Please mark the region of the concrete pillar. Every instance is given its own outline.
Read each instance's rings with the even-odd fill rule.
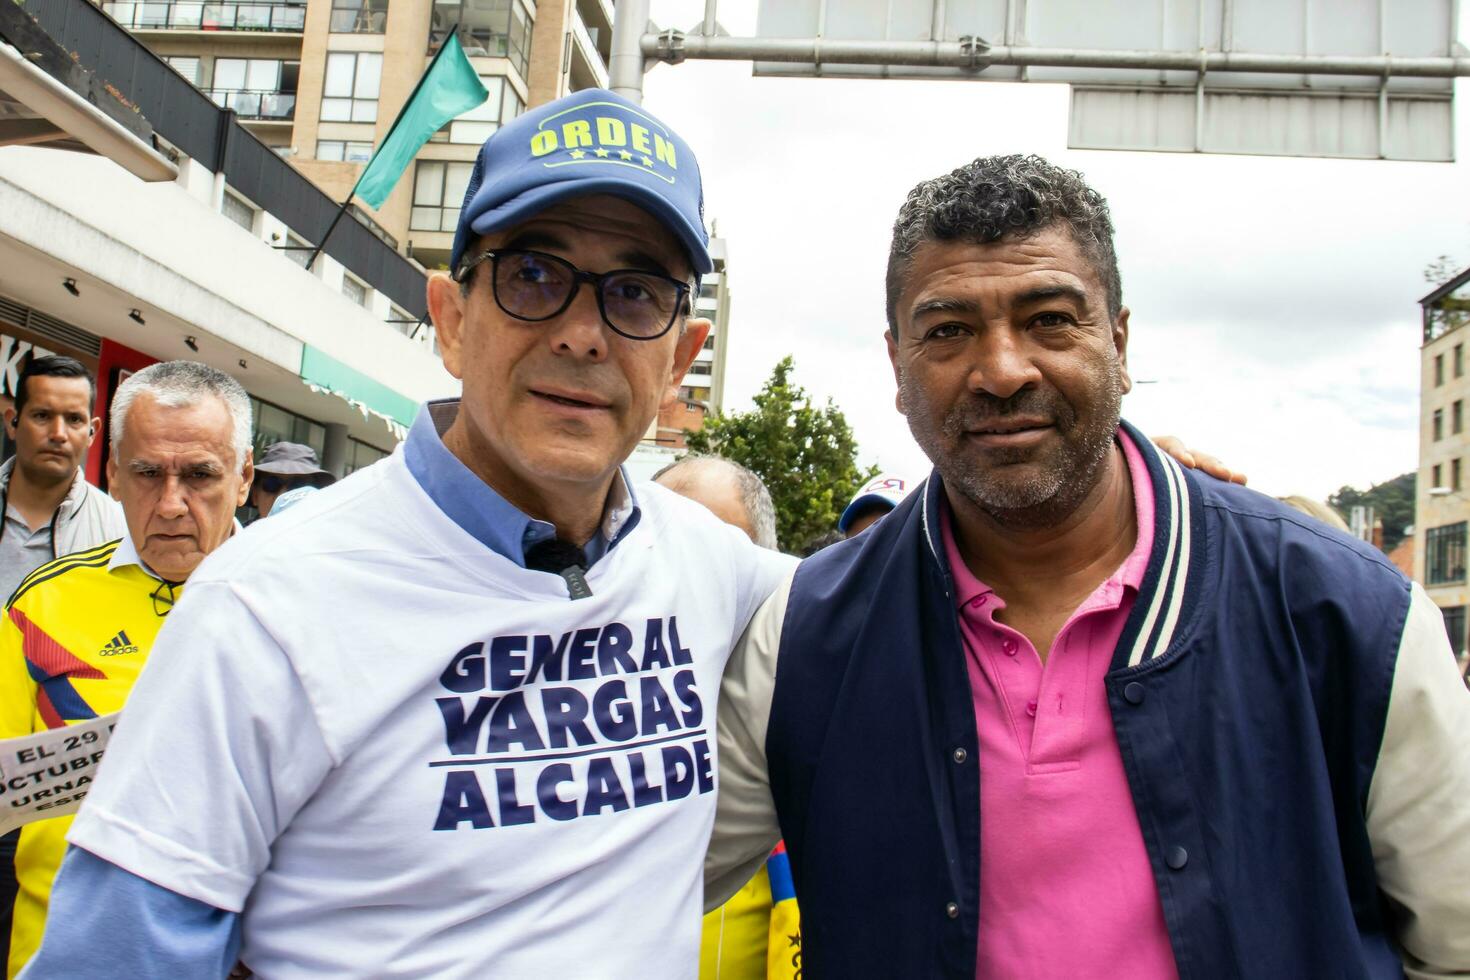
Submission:
[[[343,477],[346,465],[349,446],[348,425],[340,423],[327,423],[325,436],[323,458],[320,465],[338,479]]]

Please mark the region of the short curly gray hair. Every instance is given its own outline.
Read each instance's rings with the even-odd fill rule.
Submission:
[[[1121,309],[1121,281],[1113,240],[1113,228],[1106,200],[1088,185],[1080,172],[1059,167],[1036,155],[1014,154],[979,158],[943,176],[919,183],[909,194],[895,221],[886,275],[886,304],[890,331],[898,337],[896,306],[916,249],[927,241],[959,241],[984,244],[1006,239],[1025,239],[1045,228],[1058,224],[1068,227],[1086,257],[1091,260],[1107,294],[1109,316],[1115,319]]]

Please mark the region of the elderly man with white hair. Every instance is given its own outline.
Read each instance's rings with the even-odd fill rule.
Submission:
[[[115,393],[110,412],[111,453],[107,469],[111,494],[121,502],[128,530],[125,537],[42,565],[23,581],[7,605],[0,627],[0,738],[10,738],[76,723],[120,710],[148,657],[155,637],[193,570],[234,532],[233,511],[244,502],[252,477],[250,404],[245,390],[229,375],[196,362],[172,361],[153,365],[129,377]],[[33,956],[42,936],[52,882],[64,852],[72,817],[56,817],[25,826],[15,855],[19,891],[14,910],[8,973],[13,976]]]

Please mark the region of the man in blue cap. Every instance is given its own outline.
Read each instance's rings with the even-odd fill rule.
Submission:
[[[699,275],[710,271],[698,165],[684,141],[644,110],[606,91],[585,91],[523,115],[485,143],[472,176],[455,238],[452,275],[432,275],[427,298],[447,368],[462,381],[463,398],[425,405],[400,451],[254,528],[203,565],[162,631],[90,796],[69,837],[72,845],[52,894],[50,928],[26,976],[225,976],[237,963],[264,976],[693,976],[700,942],[701,859],[714,817],[714,699],[731,646],[793,560],[758,547],[697,504],[651,484],[633,491],[621,467],[700,349],[710,325],[688,318]]]

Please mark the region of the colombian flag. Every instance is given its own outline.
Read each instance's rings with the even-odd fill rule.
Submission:
[[[783,840],[768,859],[766,865],[770,886],[772,904],[767,951],[767,977],[771,980],[796,980],[802,976],[800,918],[786,847]]]

